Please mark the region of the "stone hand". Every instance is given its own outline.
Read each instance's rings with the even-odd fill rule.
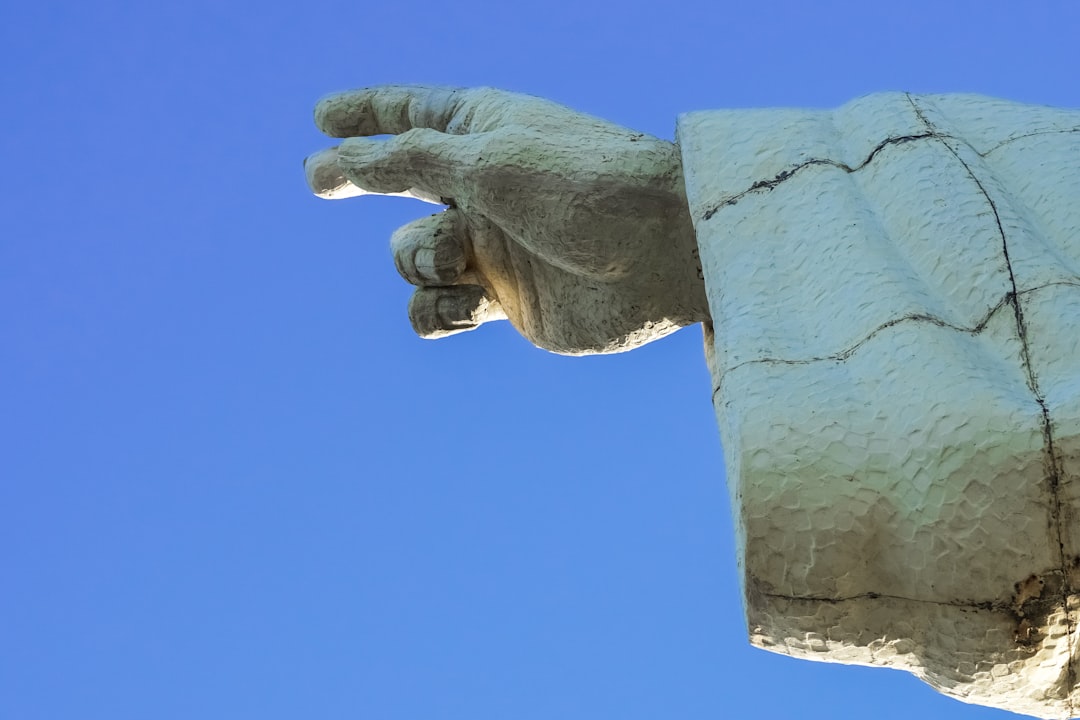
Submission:
[[[345,139],[339,146],[314,154],[304,162],[309,184],[320,197],[337,198],[366,194],[400,194],[446,205],[449,209],[399,228],[391,239],[394,261],[405,280],[418,286],[408,310],[414,329],[423,337],[440,337],[476,327],[489,320],[507,318],[533,344],[563,354],[605,353],[630,349],[709,317],[695,239],[687,205],[678,150],[672,143],[629,130],[538,98],[495,90],[410,86],[384,86],[343,93],[323,99],[315,109],[316,124],[328,135]]]

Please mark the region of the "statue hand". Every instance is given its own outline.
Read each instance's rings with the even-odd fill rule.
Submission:
[[[615,352],[639,346],[683,326],[709,318],[677,148],[673,144],[578,113],[542,99],[495,90],[385,85],[324,98],[315,108],[316,124],[329,136],[347,138],[340,146],[312,155],[305,163],[309,185],[322,197],[335,198],[366,194],[403,194],[449,206],[448,210],[401,227],[391,240],[396,266],[405,279],[418,287],[408,310],[414,328],[422,337],[438,337],[474,328],[488,320],[507,318],[530,342],[552,351],[569,354]],[[395,136],[384,141],[369,138],[383,133]]]

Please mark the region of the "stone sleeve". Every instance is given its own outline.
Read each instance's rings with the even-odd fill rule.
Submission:
[[[1080,113],[967,96],[916,96],[892,93],[865,97],[834,111],[787,110],[709,111],[681,116],[677,131],[713,321],[705,341],[738,538],[739,561],[750,642],[769,650],[817,660],[898,667],[963,700],[1045,717],[1071,717],[1080,711],[1077,671],[1080,570]]]

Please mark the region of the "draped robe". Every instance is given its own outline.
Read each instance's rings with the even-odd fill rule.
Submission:
[[[1051,718],[1080,714],[1077,685],[1080,627],[1080,112],[1031,106],[973,96],[888,93],[863,97],[837,110],[695,111],[679,118],[678,137],[712,315],[706,346],[735,519],[745,609],[751,643],[770,650],[810,659],[903,668],[959,699]]]

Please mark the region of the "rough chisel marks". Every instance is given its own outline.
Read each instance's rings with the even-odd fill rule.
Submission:
[[[1051,499],[1053,522],[1057,540],[1061,577],[1060,602],[1070,640],[1067,644],[1069,655],[1067,663],[1067,680],[1068,686],[1065,690],[1065,702],[1070,715],[1074,712],[1071,697],[1076,684],[1076,663],[1071,640],[1074,630],[1074,624],[1068,606],[1070,591],[1068,565],[1065,551],[1062,524],[1061,474],[1060,460],[1055,446],[1052,421],[1044,396],[1040,390],[1037,377],[1032,362],[1026,323],[1010,255],[1008,238],[1004,230],[997,206],[982,182],[952,144],[938,131],[909,93],[907,98],[919,119],[926,127],[929,133],[941,142],[963,167],[967,175],[976,185],[990,207],[1000,235],[1005,265],[1008,271],[1011,290],[1006,300],[1012,306],[1021,349],[1021,356],[1031,392],[1041,411],[1042,419],[1042,429],[1045,445],[1044,453],[1048,488]],[[1029,132],[1026,136],[1037,134]]]
[[[753,645],[797,658],[906,669],[940,691],[963,700],[1047,718],[1067,718],[1080,710],[1080,563],[1071,544],[1078,489],[1069,463],[1079,449],[1075,323],[1080,285],[1076,160],[1080,157],[1080,112],[1025,106],[974,96],[885,93],[858,99],[834,111],[789,109],[692,113],[679,121],[688,199],[698,238],[715,329],[707,332],[706,343],[731,492],[749,639]]]

